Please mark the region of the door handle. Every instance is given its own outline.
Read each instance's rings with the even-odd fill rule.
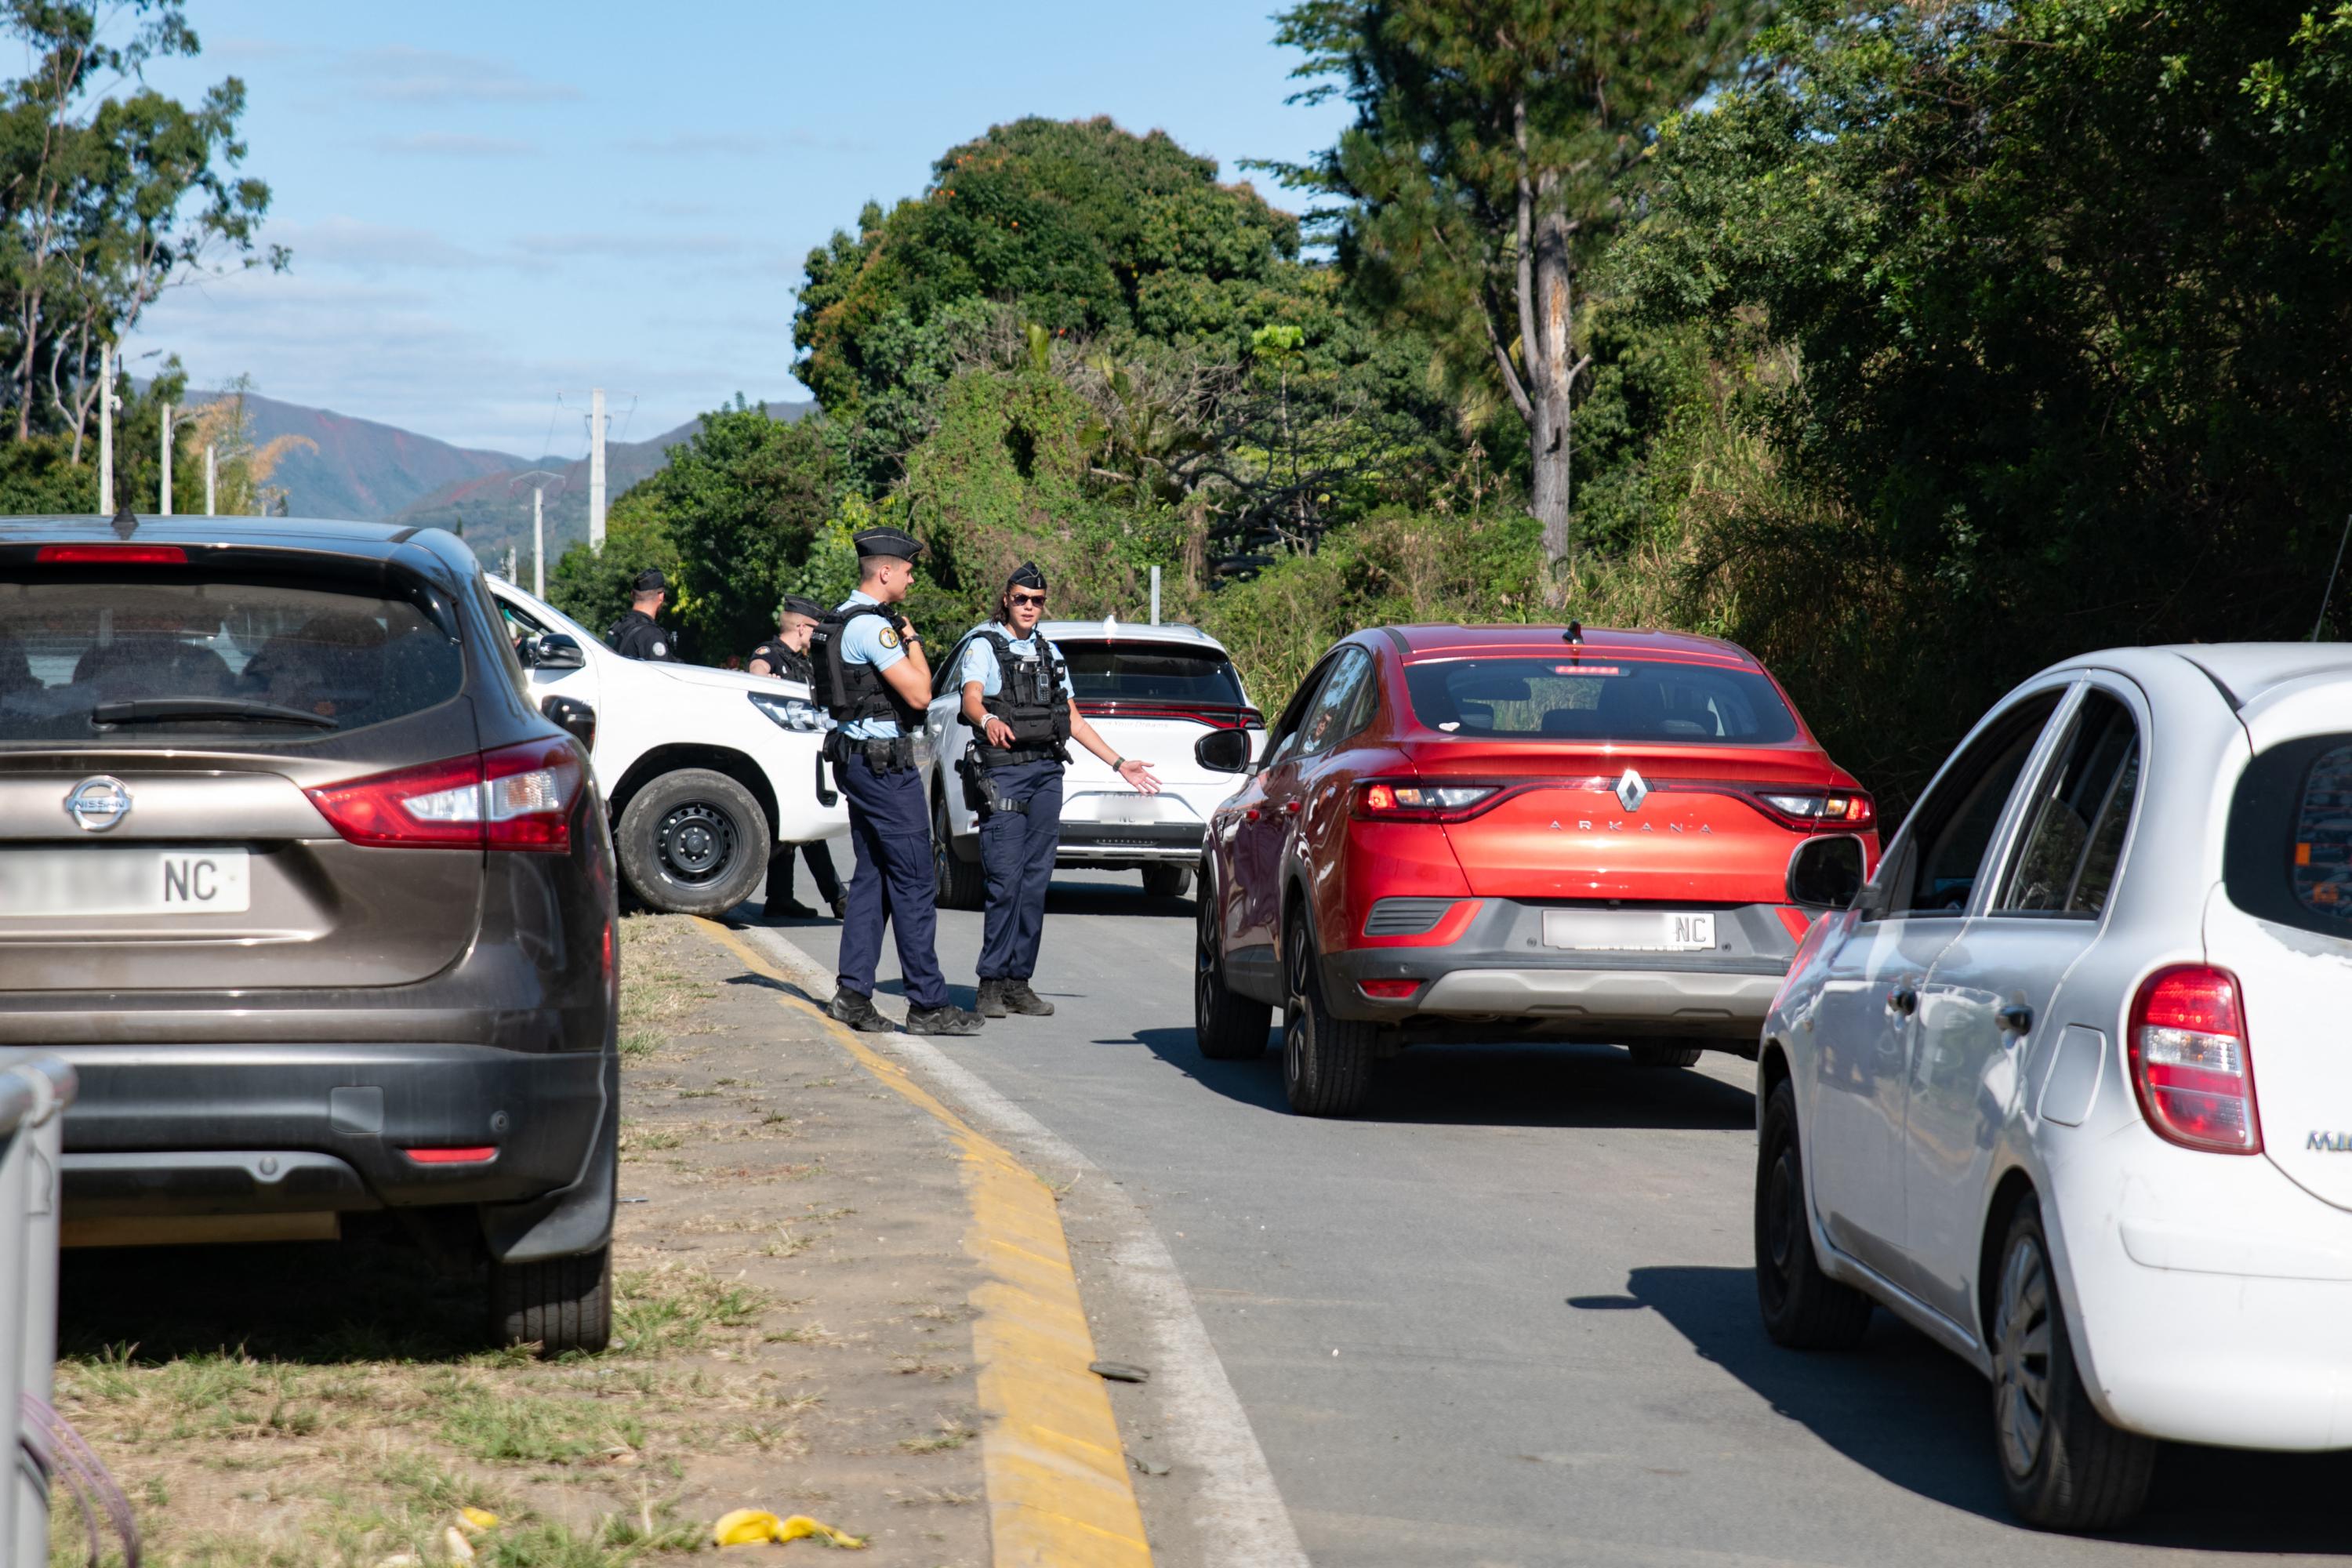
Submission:
[[[2014,1035],[2021,1038],[2031,1031],[2033,1019],[2032,1009],[2021,1004],[2014,1004],[2000,1008],[1995,1015],[1998,1026],[2002,1032]]]
[[[1908,1016],[1916,1014],[1918,998],[1916,990],[1906,983],[1898,985],[1887,993],[1885,1004],[1889,1011]]]
[[[1296,816],[1302,810],[1302,803],[1298,800],[1294,798],[1284,802],[1281,807],[1282,813],[1286,816]]]

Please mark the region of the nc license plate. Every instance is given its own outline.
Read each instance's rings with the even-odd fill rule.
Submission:
[[[1150,823],[1158,820],[1158,810],[1155,801],[1139,794],[1120,795],[1106,793],[1097,802],[1097,820],[1104,823],[1127,824]]]
[[[244,848],[89,847],[0,850],[0,921],[12,917],[135,916],[247,912],[250,906],[249,855]]]
[[[1647,952],[1683,952],[1710,950],[1716,946],[1713,912],[1552,910],[1544,912],[1542,939],[1548,947],[1577,951]]]

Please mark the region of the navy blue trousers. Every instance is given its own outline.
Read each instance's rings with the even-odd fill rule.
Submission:
[[[838,983],[845,989],[871,996],[886,924],[893,929],[907,999],[914,1006],[935,1007],[947,1004],[950,996],[935,952],[936,888],[927,799],[920,773],[911,769],[877,774],[861,757],[853,756],[838,768],[855,851],[855,867],[846,889],[847,910],[840,937]]]
[[[1065,770],[1058,761],[1047,760],[1010,765],[992,770],[991,779],[1005,800],[1027,803],[1027,813],[995,812],[982,821],[979,832],[986,887],[983,940],[976,971],[981,979],[1028,980],[1034,973],[1041,942],[1045,900],[1055,864]]]

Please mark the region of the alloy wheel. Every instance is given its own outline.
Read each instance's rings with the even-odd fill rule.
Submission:
[[[1213,988],[1217,981],[1217,956],[1213,946],[1213,923],[1215,918],[1213,902],[1204,885],[1196,910],[1195,998],[1195,1018],[1206,1018],[1213,1013],[1215,1000]]]
[[[1307,972],[1306,940],[1303,928],[1295,925],[1286,937],[1285,947],[1286,984],[1283,1039],[1285,1080],[1295,1094],[1308,1079],[1308,1058],[1311,1043],[1311,1012],[1307,1001]]]
[[[2014,1237],[2001,1271],[1994,1331],[1996,1428],[2004,1463],[2012,1475],[2021,1478],[2032,1473],[2042,1454],[2049,1415],[2052,1324],[2052,1305],[2046,1260],[2036,1238],[2029,1234]]]
[[[709,802],[692,801],[682,803],[665,815],[656,829],[656,848],[664,873],[681,883],[694,886],[708,883],[722,876],[733,861],[738,847],[738,830],[730,815]]]

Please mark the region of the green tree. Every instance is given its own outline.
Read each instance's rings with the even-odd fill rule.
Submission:
[[[609,517],[604,550],[593,552],[584,542],[572,543],[553,564],[549,574],[549,602],[599,637],[631,606],[634,579],[646,568],[658,568],[674,577],[681,573],[680,553],[657,516],[625,510],[616,505]],[[691,641],[685,647],[695,662],[717,663]]]
[[[1315,163],[1280,170],[1289,182],[1333,197],[1341,265],[1392,318],[1422,325],[1465,373],[1478,365],[1499,384],[1528,432],[1532,502],[1557,583],[1574,555],[1570,516],[1573,396],[1591,357],[1580,340],[1576,294],[1581,270],[1606,245],[1632,206],[1633,186],[1657,125],[1725,76],[1751,31],[1750,0],[1307,0],[1281,14],[1277,40],[1305,51],[1306,101],[1344,93],[1357,120]]]
[[[1949,9],[1800,0],[1761,37],[1753,83],[1675,126],[1664,140],[1655,211],[1624,259],[1651,305],[1706,327],[1726,363],[1785,355],[1789,374],[1757,383],[1752,406],[1791,504],[1752,509],[1728,534],[1751,616],[1770,605],[1819,616],[1839,602],[1895,618],[1824,627],[1815,650],[1879,672],[1896,710],[1885,725],[1850,724],[1911,779],[2011,679],[2051,659],[2109,643],[2308,636],[2352,488],[2352,295],[2345,290],[2352,15],[2314,15],[2282,0],[2028,0],[2013,6]],[[1767,649],[1781,627],[1751,622]]]

